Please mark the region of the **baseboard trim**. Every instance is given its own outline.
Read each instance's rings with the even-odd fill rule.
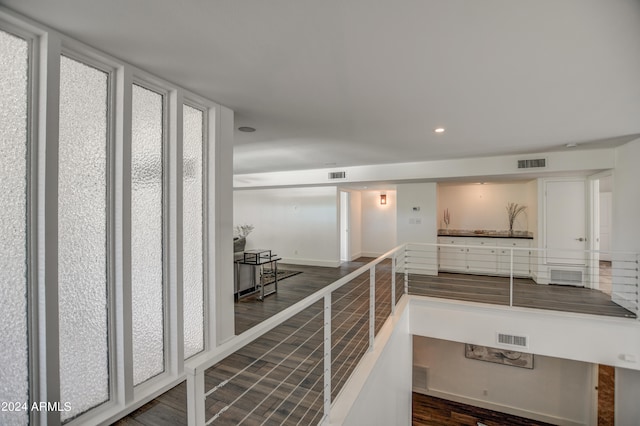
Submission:
[[[284,256],[280,262],[285,264],[298,265],[312,266],[329,267],[337,267],[342,263],[338,260],[333,261],[329,260],[318,260],[314,259],[294,258],[286,258]]]
[[[377,258],[384,254],[384,251],[383,253],[375,252],[362,252],[361,255],[361,257],[366,257]]]

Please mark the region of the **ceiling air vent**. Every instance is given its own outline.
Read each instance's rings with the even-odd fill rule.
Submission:
[[[328,177],[330,180],[333,179],[345,179],[346,177],[346,173],[345,171],[342,171],[338,172],[330,172],[328,173]]]
[[[509,334],[501,333],[497,333],[497,343],[504,345],[514,346],[521,348],[528,348],[528,340],[526,336],[520,336]]]
[[[546,166],[546,161],[545,157],[540,159],[534,159],[518,160],[518,169],[537,168],[545,168]]]

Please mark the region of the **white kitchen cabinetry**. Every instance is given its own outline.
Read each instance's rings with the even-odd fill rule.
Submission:
[[[439,238],[438,242],[445,245],[439,247],[439,269],[455,272],[464,272],[467,270],[466,263],[466,248],[458,246],[467,244],[464,239],[454,238]]]
[[[459,237],[438,237],[438,243],[443,245],[439,247],[439,271],[458,272],[475,274],[498,275],[510,275],[511,247],[515,248],[513,256],[514,266],[514,276],[530,277],[530,239],[499,238]]]
[[[487,239],[471,238],[467,241],[467,245],[473,246],[467,248],[467,262],[466,260],[467,271],[471,273],[477,273],[493,275],[497,273],[497,268],[498,264],[497,259],[497,255],[496,242],[492,239]]]
[[[530,240],[504,240],[498,244],[502,247],[513,247],[513,270],[514,276],[530,276],[530,260],[531,254],[529,249],[530,247]],[[501,275],[510,275],[511,250],[504,248],[500,248],[498,251],[498,273]]]

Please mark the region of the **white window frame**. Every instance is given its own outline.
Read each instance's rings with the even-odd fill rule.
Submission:
[[[28,169],[27,220],[28,236],[28,273],[29,381],[30,401],[60,401],[58,297],[58,233],[57,229],[60,56],[64,55],[109,73],[109,105],[107,177],[107,246],[108,255],[107,280],[108,292],[109,400],[69,421],[68,425],[111,422],[134,410],[184,380],[184,326],[182,289],[182,127],[183,104],[204,111],[203,209],[204,351],[190,357],[187,362],[196,363],[222,341],[218,333],[229,339],[229,325],[217,320],[221,314],[228,318],[234,303],[227,307],[227,296],[232,295],[231,282],[220,282],[232,268],[224,272],[215,265],[233,257],[223,252],[228,238],[231,251],[231,229],[220,233],[221,239],[215,239],[217,221],[231,219],[231,146],[219,146],[221,139],[232,139],[233,112],[201,97],[0,6],[0,28],[29,41]],[[133,83],[164,95],[164,129],[163,260],[165,343],[165,372],[134,387],[132,366],[131,233],[131,98]],[[60,413],[31,411],[30,424],[60,424]],[[215,178],[223,167],[230,180],[224,182]],[[224,201],[216,202],[217,194],[224,186]],[[225,122],[224,138],[220,125]],[[218,312],[220,306],[224,307],[222,314]]]

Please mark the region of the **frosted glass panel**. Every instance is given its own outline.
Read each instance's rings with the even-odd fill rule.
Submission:
[[[133,361],[134,384],[136,385],[164,371],[163,284],[163,100],[162,95],[134,84],[133,88],[132,123],[132,243]]]
[[[61,412],[63,420],[71,418],[109,399],[107,296],[107,242],[106,238],[107,206],[107,130],[108,74],[63,56],[61,60],[60,81],[59,196],[58,228],[59,232],[59,283],[60,369],[61,400],[70,404],[71,410]]]
[[[28,402],[27,277],[26,259],[27,236],[26,221],[27,209],[27,114],[28,48],[28,42],[0,30],[0,213],[0,299],[2,307],[0,311],[0,391],[0,402]],[[29,421],[27,412],[12,412],[1,410],[0,415],[0,425],[25,425]]]
[[[184,313],[184,356],[188,358],[204,349],[204,334],[203,330],[204,312],[203,261],[203,137],[203,121],[204,115],[202,111],[185,105],[183,111],[183,204],[183,216],[184,220],[183,231],[183,271]]]

